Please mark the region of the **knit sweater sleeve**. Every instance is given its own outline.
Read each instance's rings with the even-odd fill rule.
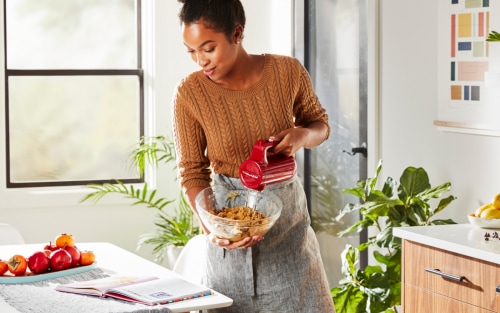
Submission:
[[[328,120],[328,116],[325,109],[321,104],[314,90],[310,76],[305,67],[296,60],[295,66],[297,66],[299,71],[299,85],[294,104],[295,125],[298,127],[306,127],[312,123],[317,122],[321,122],[327,125],[328,129],[327,134],[324,140],[328,139],[330,132],[330,126]]]
[[[193,95],[190,91],[191,86],[186,86],[186,79],[177,84],[172,103],[173,133],[177,158],[178,178],[180,186],[184,190],[199,186],[204,187],[208,187],[211,182],[211,177],[210,162],[206,154],[206,149],[207,143],[201,126],[195,117],[189,104],[195,100],[192,99]]]

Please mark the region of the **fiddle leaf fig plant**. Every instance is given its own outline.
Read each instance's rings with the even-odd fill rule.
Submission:
[[[444,197],[444,193],[448,192],[452,185],[448,182],[431,188],[427,172],[423,168],[407,167],[403,172],[398,182],[390,177],[386,179],[381,188],[377,190],[377,185],[382,165],[380,160],[374,177],[358,181],[356,186],[342,191],[355,196],[360,199],[360,203],[348,203],[340,212],[336,219],[340,220],[349,214],[356,213],[362,216],[359,220],[337,235],[342,236],[352,232],[359,232],[370,227],[376,229],[376,234],[368,238],[367,242],[361,244],[356,247],[347,245],[341,255],[342,263],[342,272],[345,277],[331,291],[337,313],[364,313],[397,312],[397,308],[401,303],[401,239],[393,236],[392,231],[393,227],[410,226],[421,226],[451,224],[456,224],[452,219],[432,219],[435,215],[447,207],[456,197],[451,195]],[[368,265],[363,269],[359,267],[359,253],[369,248],[373,249],[373,257],[376,264]],[[432,202],[438,202],[433,207]]]

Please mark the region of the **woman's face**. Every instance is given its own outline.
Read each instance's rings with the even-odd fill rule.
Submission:
[[[205,27],[203,22],[188,24],[183,26],[183,35],[184,43],[192,59],[202,68],[204,73],[216,82],[222,82],[230,75],[235,63],[239,46],[236,42],[236,35],[233,43],[229,42],[225,34],[221,32],[217,32],[212,29]]]

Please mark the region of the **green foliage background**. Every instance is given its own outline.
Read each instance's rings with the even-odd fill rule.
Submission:
[[[376,235],[369,237],[367,242],[355,247],[347,245],[342,254],[342,271],[344,278],[339,282],[339,286],[332,288],[331,292],[335,305],[336,313],[364,313],[397,312],[397,308],[401,303],[401,239],[393,236],[392,231],[393,227],[456,224],[452,219],[432,219],[434,215],[442,211],[457,197],[451,196],[440,198],[452,188],[449,182],[431,188],[427,172],[423,168],[407,167],[401,175],[399,182],[389,177],[385,181],[380,189],[376,188],[382,165],[380,160],[374,177],[358,181],[357,186],[343,191],[359,198],[359,203],[350,203],[345,206],[337,217],[339,221],[349,214],[356,213],[362,216],[360,220],[338,234],[343,236],[351,232],[359,232],[370,227],[375,227],[377,231]],[[359,268],[359,253],[369,248],[373,248],[373,256],[378,264],[366,266],[363,270]],[[429,201],[440,199],[436,206],[432,207]]]

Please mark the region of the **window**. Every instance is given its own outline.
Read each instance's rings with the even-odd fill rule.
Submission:
[[[128,155],[132,147],[144,133],[144,85],[141,58],[141,0],[71,0],[4,0],[5,42],[5,118],[6,188],[83,185],[93,182],[101,183],[118,179],[126,183],[142,182],[142,178],[126,167]]]

